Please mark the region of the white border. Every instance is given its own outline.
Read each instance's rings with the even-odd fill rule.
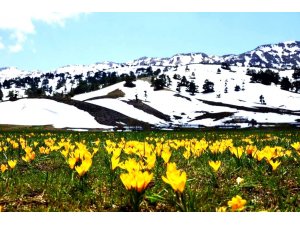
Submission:
[[[226,224],[235,225],[235,224],[240,225],[266,224],[278,225],[287,224],[293,221],[299,221],[300,217],[300,213],[270,213],[266,212],[254,213],[233,213],[229,212],[225,213],[207,213],[203,212],[191,213],[163,213],[155,212],[141,213],[143,212],[135,213],[134,212],[126,213],[122,212],[118,213],[105,212],[101,213],[55,213],[32,213],[28,212],[26,213],[1,213],[0,218],[0,223],[19,224],[82,224],[86,225],[93,224],[101,224],[132,225],[151,224],[174,225],[180,224],[189,225],[199,224],[220,225],[228,225]]]
[[[25,1],[21,0],[9,0],[0,6],[0,12],[16,11],[20,12],[29,11],[57,11],[92,12],[300,12],[300,7],[299,0],[219,0],[27,0]]]

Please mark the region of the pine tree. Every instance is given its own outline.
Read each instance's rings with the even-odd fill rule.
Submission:
[[[228,80],[226,78],[225,82],[225,86],[224,93],[228,93],[228,87],[227,86]]]
[[[126,74],[125,79],[124,87],[128,87],[131,88],[137,86],[132,82],[135,80],[135,76],[131,76],[127,75]]]
[[[153,71],[151,66],[149,66],[146,70],[147,76],[153,76]]]
[[[179,94],[181,91],[181,86],[179,81],[177,84],[176,92],[177,91]]]
[[[241,89],[239,85],[237,85],[235,87],[235,91],[237,92],[241,90],[239,89]]]
[[[294,71],[293,76],[292,74],[293,79],[299,79],[300,77],[300,69],[297,69],[297,67]]]
[[[283,77],[280,83],[281,86],[280,86],[282,90],[284,90],[288,91],[292,88],[292,84],[289,80],[288,77],[285,77],[284,79]]]
[[[294,81],[292,84],[293,90],[294,88],[295,93],[299,93],[298,92],[300,89],[300,81]]]
[[[12,89],[10,92],[9,90],[8,96],[6,97],[8,97],[10,101],[14,101],[17,100],[17,95]]]
[[[162,90],[166,85],[166,77],[165,75],[161,75],[157,78],[155,78],[151,79],[152,86],[154,86],[154,90],[156,91],[157,90]]]
[[[190,82],[188,87],[187,90],[189,93],[190,91],[193,96],[197,91],[198,93],[198,87],[193,81],[191,82]]]
[[[203,93],[207,93],[214,92],[214,83],[210,81],[207,79],[206,79],[204,84],[203,87],[204,90]]]
[[[153,75],[156,76],[158,76],[161,72],[161,70],[160,69],[156,69],[158,70],[154,71]]]
[[[227,70],[231,70],[231,69],[228,63],[224,62],[221,64],[221,68]]]
[[[181,80],[181,84],[179,85],[183,86],[187,86],[188,81],[187,80],[185,76],[183,76]]]
[[[3,97],[3,93],[1,87],[0,89],[0,101],[2,101]]]

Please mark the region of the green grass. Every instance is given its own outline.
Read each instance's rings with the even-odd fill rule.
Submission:
[[[193,138],[200,140],[204,138],[211,146],[215,141],[225,139],[232,139],[235,147],[248,145],[243,138],[250,138],[255,146],[260,150],[267,146],[280,146],[285,150],[291,150],[293,155],[280,157],[281,164],[274,172],[266,160],[258,161],[252,157],[244,154],[238,159],[227,150],[223,153],[212,154],[209,150],[209,146],[199,157],[186,159],[183,156],[185,146],[172,151],[171,162],[176,162],[178,168],[184,170],[187,174],[187,182],[183,195],[186,202],[186,211],[215,211],[218,207],[227,206],[227,202],[234,196],[239,195],[248,202],[244,211],[300,211],[300,178],[299,155],[290,145],[300,141],[300,132],[296,130],[259,130],[207,131],[171,132],[142,132],[120,133],[53,131],[30,129],[20,129],[12,131],[0,132],[0,164],[5,164],[10,159],[17,159],[17,166],[12,170],[8,170],[0,174],[0,205],[3,211],[54,211],[58,212],[69,211],[73,212],[82,211],[132,211],[133,207],[130,203],[130,196],[118,176],[125,171],[119,168],[112,172],[110,163],[111,157],[105,150],[105,140],[111,140],[118,143],[123,137],[127,141],[131,140],[146,141],[146,137],[163,138],[164,144],[168,144],[168,140],[181,139],[189,140]],[[69,139],[72,143],[85,141],[85,145],[91,153],[95,147],[94,141],[100,140],[99,151],[94,155],[92,166],[83,177],[79,177],[75,170],[70,169],[68,163],[59,150],[44,154],[39,153],[39,147],[45,146],[44,140],[49,138],[55,139],[56,144],[62,139]],[[162,158],[157,157],[155,167],[150,171],[154,173],[154,179],[146,190],[140,206],[140,211],[177,211],[181,208],[176,205],[177,200],[174,192],[170,186],[162,181],[161,177],[166,171],[166,166]],[[25,152],[20,145],[18,149],[13,149],[7,138],[20,142],[20,138],[26,139],[26,146],[31,146],[36,154],[35,159],[29,163],[21,159]],[[208,164],[208,160],[220,160],[222,164],[218,172],[214,173]],[[237,177],[242,177],[245,181],[239,185],[235,182]],[[124,160],[130,156],[122,152],[120,158]],[[155,140],[150,141],[155,147]],[[34,148],[34,142],[39,144]],[[7,150],[2,149],[6,146]]]

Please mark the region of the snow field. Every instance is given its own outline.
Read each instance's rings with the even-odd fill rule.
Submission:
[[[106,129],[111,128],[110,126],[100,125],[91,115],[84,111],[80,110],[73,106],[71,106],[51,100],[43,99],[22,99],[17,101],[11,102],[4,102],[0,103],[0,110],[1,114],[0,119],[0,124],[30,125],[52,125],[56,128],[62,128],[66,127],[75,128],[101,128]]]

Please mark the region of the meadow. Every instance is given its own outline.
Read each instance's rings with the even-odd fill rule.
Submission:
[[[296,129],[272,129],[197,131],[110,132],[96,132],[53,131],[20,129],[13,131],[0,131],[0,211],[17,212],[76,212],[80,211],[89,212],[112,212],[129,211],[158,212],[163,211],[172,212],[176,211],[215,212],[258,212],[262,211],[279,212],[292,212],[300,210],[300,132]]]

